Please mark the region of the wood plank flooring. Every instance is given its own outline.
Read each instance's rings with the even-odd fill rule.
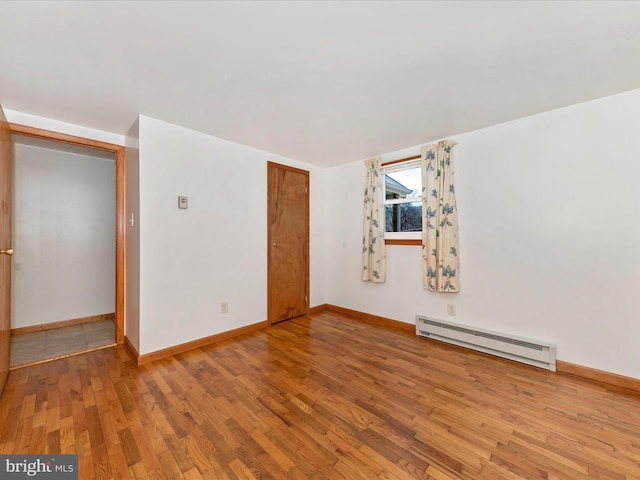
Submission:
[[[326,311],[136,368],[120,346],[12,371],[0,404],[0,453],[78,453],[80,479],[326,479],[632,479],[640,479],[640,396],[631,392],[541,370],[424,339]]]

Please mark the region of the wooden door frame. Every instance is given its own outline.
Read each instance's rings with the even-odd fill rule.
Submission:
[[[306,177],[306,183],[308,187],[308,191],[306,197],[307,222],[306,229],[306,234],[309,247],[308,249],[305,282],[306,299],[305,304],[305,314],[309,314],[310,296],[310,199],[310,172],[305,170],[269,161],[267,163],[267,265],[268,269],[267,276],[267,314],[269,326],[274,324],[271,313],[271,306],[272,272],[271,259],[272,249],[271,245],[272,241],[271,236],[271,223],[272,213],[271,200],[274,193],[271,188],[270,179],[270,169],[276,168],[302,174]]]
[[[0,262],[2,266],[0,270],[0,284],[2,284],[0,296],[0,397],[4,391],[10,373],[10,348],[11,312],[11,277],[12,263],[11,252],[5,251],[12,248],[12,225],[13,221],[12,202],[13,196],[12,192],[13,186],[13,147],[10,128],[3,109],[0,104],[0,149],[1,163],[0,168],[2,175],[0,179],[0,189],[1,193],[0,202],[0,248],[4,250],[4,254],[0,254]]]
[[[56,132],[13,123],[9,123],[11,133],[91,148],[114,153],[116,172],[115,180],[116,214],[116,239],[115,292],[115,308],[116,344],[124,344],[124,297],[125,227],[124,170],[125,147],[118,145]]]

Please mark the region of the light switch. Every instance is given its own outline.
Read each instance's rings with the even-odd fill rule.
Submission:
[[[187,209],[188,207],[188,197],[184,196],[179,196],[178,199],[178,208],[181,209]]]

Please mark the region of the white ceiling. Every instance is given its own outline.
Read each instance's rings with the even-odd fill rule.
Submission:
[[[409,2],[329,1],[188,2],[152,1],[55,2],[1,1],[0,6],[0,102],[5,108],[124,135],[139,113],[264,150],[323,166],[348,162],[623,91],[640,88],[640,2],[588,1]]]

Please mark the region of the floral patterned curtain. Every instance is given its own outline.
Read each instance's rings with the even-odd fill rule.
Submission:
[[[384,236],[384,226],[383,177],[381,170],[381,159],[377,157],[365,161],[366,171],[366,179],[364,195],[364,208],[363,221],[362,280],[381,283],[385,281],[386,271],[386,262]]]
[[[459,292],[458,226],[454,182],[453,148],[457,142],[447,140],[425,146],[421,148],[422,183],[423,187],[422,204],[423,223],[422,228],[423,284],[425,289],[435,292]]]

